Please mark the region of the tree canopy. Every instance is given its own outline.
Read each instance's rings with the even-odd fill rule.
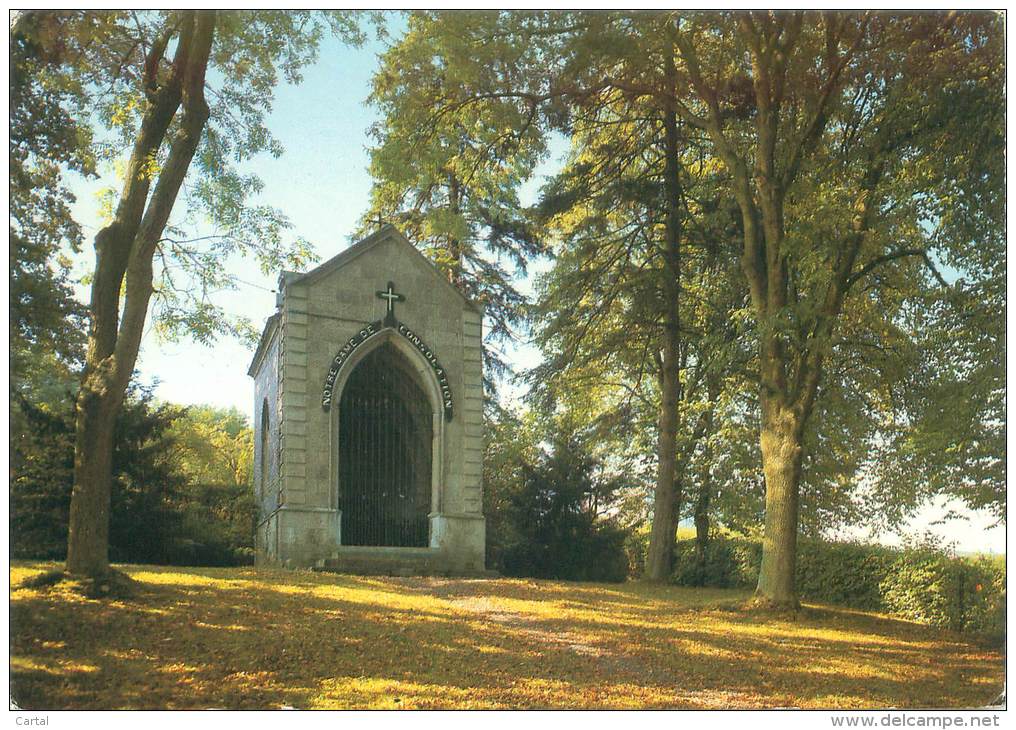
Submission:
[[[680,510],[682,469],[712,482],[723,463],[732,479],[761,487],[765,503],[720,499],[732,521],[765,519],[759,600],[793,605],[796,533],[861,520],[898,523],[930,494],[954,494],[977,506],[1000,506],[1001,326],[986,313],[1001,310],[1003,58],[999,17],[988,13],[675,12],[663,13],[503,12],[455,16],[429,12],[411,15],[413,46],[428,49],[418,56],[389,55],[379,79],[409,75],[426,100],[413,126],[443,161],[471,153],[479,174],[492,172],[554,131],[571,137],[572,157],[544,192],[541,212],[557,262],[542,288],[537,332],[548,359],[532,376],[543,394],[557,393],[557,404],[616,427],[613,436],[658,465],[654,511]],[[412,189],[430,191],[446,188],[447,169],[417,167]],[[506,131],[491,123],[494,108],[505,114]],[[714,382],[690,397],[694,384]],[[757,447],[742,448],[753,433]]]

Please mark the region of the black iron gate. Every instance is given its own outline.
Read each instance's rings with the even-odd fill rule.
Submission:
[[[384,343],[359,363],[345,385],[340,402],[339,421],[339,506],[342,511],[341,542],[345,545],[380,546],[427,546],[429,533],[428,514],[430,510],[433,416],[426,397],[411,373],[411,366],[393,346]]]

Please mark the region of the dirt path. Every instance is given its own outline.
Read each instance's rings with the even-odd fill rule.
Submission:
[[[510,610],[498,605],[496,601],[486,597],[455,598],[449,601],[455,608],[475,615],[484,621],[511,628],[518,633],[549,646],[562,647],[582,656],[604,658],[614,656],[610,651],[575,632],[558,630],[544,625],[522,613]]]

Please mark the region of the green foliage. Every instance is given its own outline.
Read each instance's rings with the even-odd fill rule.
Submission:
[[[113,460],[113,484],[111,502],[110,553],[114,561],[159,562],[173,560],[171,544],[179,528],[179,517],[173,503],[184,482],[183,477],[168,456],[172,443],[166,432],[182,412],[178,407],[155,404],[150,390],[132,386],[116,427]],[[66,549],[74,455],[73,388],[66,382],[62,398],[50,403],[33,403],[21,396],[17,403],[21,432],[12,435],[11,524],[11,555],[63,559]]]
[[[697,554],[694,541],[682,540],[677,543],[673,579],[676,584],[711,587],[722,587],[753,588],[757,582],[759,568],[761,561],[761,543],[740,539],[715,538],[709,541],[701,560]]]
[[[902,556],[891,549],[856,543],[834,543],[810,540],[800,542],[797,574],[798,588],[802,595],[827,602],[869,610],[883,610],[892,608],[885,604],[881,583],[883,577],[897,569],[897,559]]]
[[[571,528],[559,527],[550,534],[544,530],[532,536],[535,542],[517,543],[506,548],[501,569],[506,576],[548,578],[580,581],[623,582],[629,576],[629,563],[624,549],[625,531],[610,523],[602,523],[595,526],[575,525]]]
[[[115,429],[110,526],[110,557],[115,562],[153,562],[167,564],[234,565],[252,563],[254,506],[250,483],[252,433],[241,413],[204,407],[183,408],[155,402],[150,390],[136,385],[131,388]],[[11,446],[11,555],[62,560],[66,552],[70,497],[73,480],[74,436],[73,404],[76,384],[72,373],[55,361],[12,393]]]
[[[378,218],[398,226],[448,277],[450,282],[485,307],[485,365],[488,389],[493,387],[495,377],[508,371],[498,347],[515,338],[523,320],[526,300],[513,281],[542,250],[539,229],[533,225],[519,199],[519,188],[546,152],[545,130],[537,123],[535,104],[516,97],[489,97],[462,103],[457,94],[464,84],[484,83],[493,69],[525,66],[533,62],[530,49],[497,42],[506,19],[512,26],[525,23],[523,13],[510,20],[490,12],[410,13],[406,34],[382,56],[380,70],[374,75],[370,100],[383,118],[370,132],[377,144],[370,150],[373,181],[370,207],[361,220],[361,234],[369,232]]]
[[[111,495],[110,518],[110,559],[114,562],[153,562],[172,563],[178,560],[174,548],[181,525],[175,503],[185,483],[183,475],[170,456],[172,442],[168,432],[183,410],[179,407],[155,402],[151,390],[138,388],[134,397],[135,402],[121,410],[114,434],[114,484]]]
[[[95,237],[96,258],[91,287],[87,352],[78,401],[71,517],[67,569],[76,574],[102,574],[109,568],[106,523],[110,518],[109,436],[133,373],[146,320],[163,336],[171,339],[185,333],[205,343],[226,332],[254,338],[255,330],[244,318],[232,317],[212,301],[215,292],[237,285],[226,262],[235,254],[254,256],[267,271],[284,262],[298,268],[308,261],[309,248],[302,240],[291,245],[282,235],[290,223],[280,211],[255,203],[262,182],[235,167],[262,152],[282,153],[265,127],[280,74],[289,82],[299,81],[299,68],[314,60],[325,26],[355,43],[361,39],[350,15],[276,11],[40,11],[31,15],[30,40],[48,54],[76,92],[72,99],[92,113],[87,120],[102,142],[87,149],[123,174],[119,193],[107,195],[109,219]],[[180,198],[187,204],[183,219],[171,220]],[[47,158],[49,151],[36,144],[31,151]],[[65,113],[62,98],[55,103]]]
[[[884,609],[909,619],[934,625],[986,634],[995,637],[1004,636],[1006,595],[1005,578],[1006,572],[1004,560],[992,560],[986,557],[962,558],[948,556],[940,550],[925,546],[918,546],[904,552],[891,566],[882,579],[880,586]]]
[[[591,581],[624,581],[630,571],[624,547],[627,532],[602,513],[613,501],[618,484],[607,476],[596,459],[590,456],[576,433],[560,432],[550,437],[549,453],[536,444],[531,422],[528,431],[520,420],[507,414],[491,429],[494,438],[488,440],[487,451],[494,461],[485,465],[485,473],[501,475],[496,482],[485,481],[485,510],[490,528],[488,536],[488,565],[502,571],[505,575]]]
[[[80,228],[69,210],[74,198],[64,184],[65,169],[89,175],[94,173],[94,162],[88,150],[89,128],[81,123],[83,115],[83,97],[50,53],[32,36],[33,18],[19,18],[11,32],[10,121],[10,236],[9,257],[11,374],[16,377],[24,375],[32,360],[49,350],[68,362],[78,360],[82,353],[84,324],[83,309],[73,298],[67,253],[79,251],[83,236]]]
[[[628,530],[624,544],[624,548],[628,563],[628,577],[636,579],[643,576],[648,551],[650,532],[648,523],[644,523]]]
[[[803,598],[866,610],[881,611],[922,623],[997,637],[1003,634],[1005,626],[1005,558],[953,556],[934,543],[918,544],[899,549],[867,544],[813,540],[800,540],[796,576],[798,590]],[[761,556],[761,543],[751,540],[720,538],[709,541],[704,562],[697,562],[694,541],[679,541],[677,549],[677,567],[673,576],[674,582],[681,585],[752,588],[757,582]]]
[[[181,553],[178,560],[185,560],[190,564],[219,565],[249,564],[253,557],[253,536],[256,511],[251,481],[253,458],[253,433],[244,416],[234,409],[223,410],[205,406],[189,407],[174,423],[171,433],[173,441],[172,458],[186,480],[177,506],[181,516],[180,536],[177,541]]]
[[[58,248],[77,250],[83,236],[69,213],[70,195],[60,185],[60,174],[68,169],[92,175],[97,170],[148,177],[154,184],[165,168],[172,140],[181,128],[178,113],[152,156],[135,164],[128,161],[156,86],[169,78],[183,15],[178,11],[34,11],[23,14],[16,25],[11,150],[16,169],[12,231],[19,232],[12,250],[12,279],[29,315],[44,316],[64,300],[34,292],[42,286],[67,295]],[[252,338],[257,335],[250,323],[213,304],[213,294],[238,285],[225,262],[242,255],[254,258],[265,272],[303,268],[315,258],[309,242],[290,234],[292,224],[282,211],[256,201],[264,183],[241,169],[243,164],[259,154],[281,155],[283,149],[267,127],[278,83],[299,83],[302,69],[316,61],[320,43],[327,33],[356,46],[365,39],[359,24],[364,17],[348,11],[219,10],[204,90],[210,111],[177,205],[159,240],[154,260],[153,327],[169,341],[189,335],[204,343],[226,334]],[[111,220],[122,200],[111,188],[106,195],[106,213]]]
[[[189,176],[193,182],[184,191],[185,213],[169,227],[157,261],[160,287],[153,303],[160,335],[172,341],[187,336],[206,343],[229,333],[254,341],[259,331],[245,319],[233,316],[210,301],[210,294],[238,286],[225,262],[240,256],[254,258],[264,273],[276,273],[282,269],[303,270],[317,258],[311,243],[291,233],[292,223],[283,211],[257,201],[264,184],[258,177],[242,172],[242,164],[263,153],[278,158],[285,150],[266,125],[274,103],[274,90],[280,82],[299,84],[303,68],[316,62],[321,41],[329,33],[354,46],[364,41],[357,13],[344,11],[220,10],[209,68],[210,116]]]
[[[486,418],[483,467],[483,511],[486,518],[486,564],[493,568],[503,563],[503,554],[506,547],[519,539],[515,532],[513,523],[508,519],[510,506],[525,479],[524,466],[535,462],[539,453],[537,427],[531,414],[520,417],[508,410],[497,409]]]
[[[10,526],[11,556],[63,559],[66,547],[68,515],[73,458],[72,434],[65,419],[27,402],[12,404],[10,505],[11,513]]]
[[[512,279],[551,242],[556,264],[539,285],[537,341],[546,361],[531,377],[545,410],[588,427],[579,445],[559,442],[545,455],[546,429],[535,421],[501,419],[491,427],[485,473],[490,563],[550,567],[540,545],[566,541],[567,529],[540,525],[541,511],[578,499],[595,469],[627,475],[614,506],[626,527],[645,521],[659,407],[663,286],[671,276],[660,255],[665,219],[663,114],[679,113],[681,240],[679,490],[708,495],[709,515],[747,536],[757,533],[765,499],[759,461],[761,341],[783,354],[765,366],[802,407],[801,533],[813,537],[844,523],[897,524],[932,494],[947,494],[1005,516],[1005,297],[1003,28],[990,14],[806,14],[522,13],[413,13],[407,34],[385,53],[370,96],[381,115],[370,160],[375,183],[364,227],[378,215],[403,228],[458,287],[486,304],[488,345],[497,345],[523,325],[528,303]],[[12,367],[26,371],[32,347],[69,360],[80,355],[80,323],[75,319],[60,247],[76,250],[81,241],[60,176],[68,169],[90,174],[96,158],[122,163],[146,102],[147,50],[173,35],[176,11],[35,13],[12,34],[11,222]],[[223,261],[236,254],[253,254],[265,270],[303,267],[313,254],[306,241],[290,241],[284,214],[256,202],[262,183],[238,167],[255,155],[282,152],[266,126],[276,82],[297,80],[327,31],[355,44],[363,39],[355,15],[238,10],[219,15],[208,80],[211,114],[183,194],[187,209],[164,231],[156,257],[156,329],[169,339],[187,333],[201,341],[249,329],[212,303],[211,293],[234,284]],[[911,564],[883,586],[888,556],[859,547],[814,548],[802,543],[801,592],[891,608],[927,620],[979,624],[975,600],[949,614],[960,578],[931,558]],[[205,535],[216,554],[245,540],[243,439],[230,416],[219,414],[180,425],[178,454],[192,490],[183,499],[184,533]],[[753,550],[714,542],[705,555],[678,568],[684,582],[752,583]],[[537,219],[520,204],[519,190],[545,155],[552,132],[570,136],[571,157],[543,191]],[[766,284],[772,307],[750,308],[742,270],[756,259],[773,262]],[[769,256],[742,256],[749,223],[768,222]],[[761,72],[784,74],[766,112],[752,88]],[[669,62],[683,81],[672,94],[661,83]],[[40,501],[39,513],[59,513],[59,489]],[[153,175],[165,161],[166,145],[140,171]],[[154,510],[138,493],[117,509]],[[155,81],[169,74],[168,59],[156,56]],[[85,110],[106,134],[93,141]],[[631,533],[628,552],[639,565],[639,541]],[[933,606],[918,587],[944,597]]]
[[[688,125],[678,124],[679,143],[673,152],[667,144],[666,44],[657,42],[662,16],[647,14],[641,17],[615,16],[583,17],[585,33],[565,41],[576,56],[592,52],[597,66],[577,72],[595,90],[575,91],[563,78],[560,105],[567,105],[571,152],[563,169],[542,188],[538,212],[547,226],[555,258],[553,268],[538,280],[536,339],[545,361],[528,375],[535,394],[594,429],[598,451],[638,478],[621,509],[624,520],[638,526],[655,507],[648,497],[657,478],[672,482],[680,513],[698,502],[725,516],[744,501],[744,483],[758,483],[736,468],[757,472],[757,464],[740,460],[752,435],[732,426],[750,406],[754,386],[744,375],[751,335],[738,323],[737,314],[744,306],[735,259],[728,254],[738,228],[703,136]],[[677,410],[675,474],[659,476],[660,418]],[[661,404],[661,377],[677,369],[680,382],[676,405]],[[677,322],[679,338],[672,360],[665,358],[671,315]],[[601,72],[619,75],[618,82],[599,89]],[[634,567],[642,560],[634,541],[628,550]],[[715,454],[727,458],[726,468],[714,468]],[[667,259],[672,235],[678,264]],[[630,94],[627,84],[640,84],[645,93]],[[679,198],[676,213],[671,209],[671,194]],[[671,162],[677,180],[667,183]],[[676,235],[667,225],[676,216]]]

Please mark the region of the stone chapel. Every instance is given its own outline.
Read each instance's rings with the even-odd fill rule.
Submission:
[[[255,382],[255,441],[254,488],[259,511],[255,541],[259,563],[365,572],[461,574],[484,571],[485,531],[481,492],[482,442],[482,308],[464,297],[396,228],[386,226],[307,273],[281,273],[275,312],[268,320],[248,372]]]

